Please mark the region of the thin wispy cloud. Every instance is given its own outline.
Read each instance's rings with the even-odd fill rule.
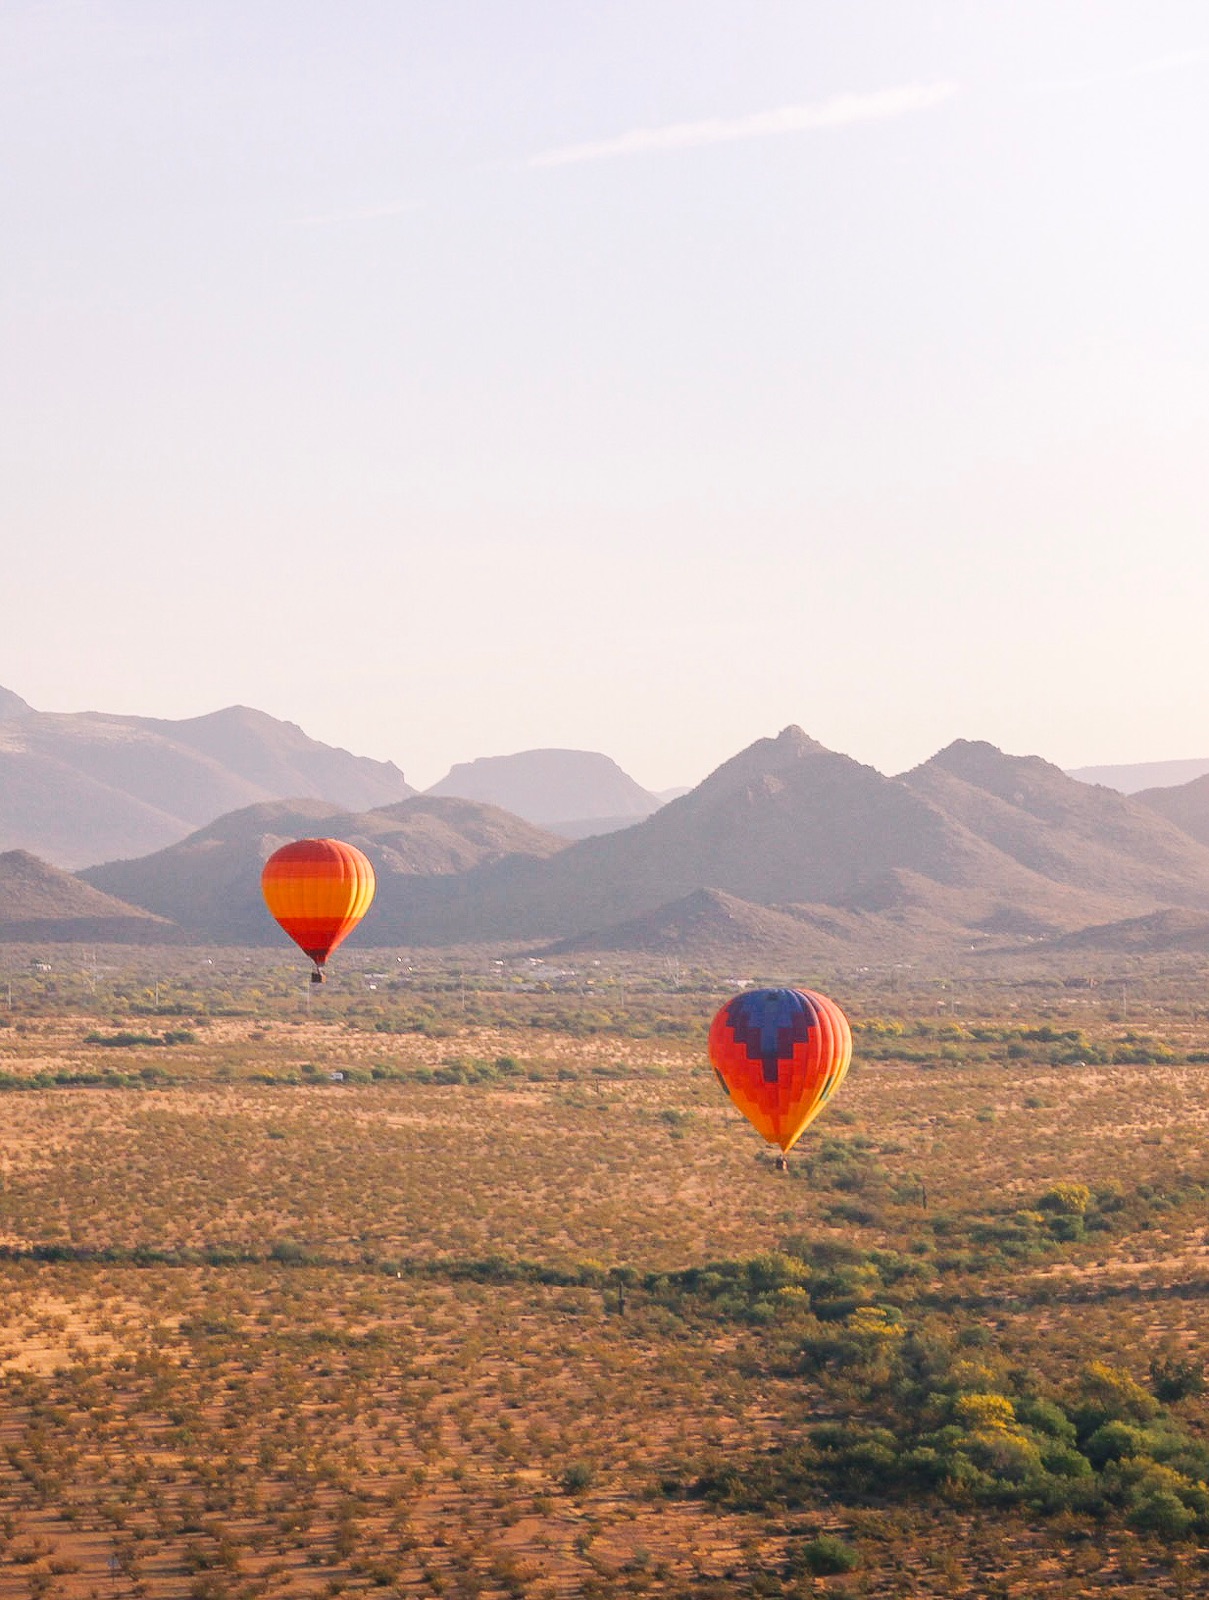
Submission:
[[[795,105],[735,118],[720,118],[632,130],[613,138],[552,149],[531,157],[525,165],[532,168],[559,166],[638,155],[656,151],[679,150],[887,120],[930,109],[956,96],[959,86],[953,81],[928,84],[911,84],[869,93],[839,95],[811,104]]]

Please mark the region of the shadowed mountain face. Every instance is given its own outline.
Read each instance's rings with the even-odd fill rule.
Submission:
[[[872,915],[856,932],[853,947],[885,946],[895,925],[900,941],[988,933],[1010,936],[1055,933],[1171,904],[1209,907],[1209,851],[1118,793],[1084,787],[1040,759],[1008,757],[987,744],[960,743],[898,780],[821,747],[796,727],[741,752],[689,793],[625,832],[581,841],[548,861],[503,861],[479,871],[465,898],[447,903],[417,939],[461,941],[477,938],[582,937],[592,930],[613,930],[708,888],[766,908],[830,907]]]
[[[380,805],[413,793],[394,765],[361,758],[310,739],[297,727],[248,708],[234,707],[211,715],[177,722],[94,713],[54,714],[25,711],[0,719],[0,845],[26,848],[61,865],[74,866],[118,856],[138,856],[182,838],[196,827],[241,806],[290,795],[324,798],[348,810]]]
[[[18,850],[0,854],[0,940],[13,941],[56,939],[126,942],[169,941],[176,931],[143,910],[123,902],[42,861],[27,852]]]
[[[905,779],[893,779],[822,747],[795,727],[759,742],[725,764],[694,790],[623,833],[581,841],[548,862],[503,863],[479,876],[473,905],[479,938],[567,936],[614,927],[708,887],[759,905],[822,904],[898,917],[907,933],[916,924],[1008,932],[1057,931],[1162,903],[1165,897],[1209,905],[1209,855],[1116,795],[1084,788],[1044,763],[1018,763],[987,746],[953,750]],[[1095,822],[1080,809],[1086,796],[1124,856],[1120,864],[1108,847],[1097,853],[1083,836]],[[461,940],[474,937],[469,922],[447,922],[441,936]],[[1112,859],[1115,874],[1102,889],[1095,870]]]
[[[33,708],[19,696],[11,691],[0,686],[0,721],[30,714]]]
[[[1209,878],[1209,854],[1147,807],[1112,790],[1083,784],[1038,757],[1012,757],[983,742],[958,741],[903,777],[905,783],[972,834],[1021,867],[1052,882],[1123,905],[1205,905]]]
[[[349,810],[361,810],[403,799],[415,793],[394,764],[356,756],[343,749],[323,744],[307,736],[299,727],[248,707],[237,706],[196,718],[177,721],[137,719],[143,727],[222,766],[273,799],[300,796],[330,800]]]
[[[577,840],[618,831],[632,826],[641,819],[630,815],[620,815],[561,820],[542,825],[563,838]]]
[[[779,956],[792,963],[812,959],[836,960],[850,955],[852,946],[840,916],[813,918],[791,915],[712,890],[698,890],[677,901],[614,927],[578,936],[552,945],[545,954],[560,955],[585,951],[660,954],[696,961],[739,961]]]
[[[259,901],[259,864],[286,838],[331,833],[363,848],[379,872],[379,895],[358,936],[365,945],[429,945],[562,940],[568,949],[640,949],[737,958],[762,946],[770,956],[900,958],[905,949],[966,945],[978,936],[1053,936],[1175,907],[1209,913],[1209,849],[1146,806],[1107,789],[1083,785],[1041,759],[1010,757],[986,744],[960,741],[903,777],[891,778],[825,748],[792,727],[743,751],[690,792],[622,831],[568,843],[503,811],[466,800],[427,795],[363,813],[348,813],[318,800],[245,808],[152,857],[90,869],[83,876],[93,885],[214,939],[260,941],[279,936]]]
[[[549,749],[481,759],[454,766],[446,777],[427,791],[429,795],[462,797],[498,806],[530,821],[574,837],[624,827],[651,814],[661,803],[657,796],[638,785],[611,759],[599,753]]]
[[[140,860],[114,862],[87,869],[79,876],[87,883],[168,918],[195,936],[223,942],[264,943],[284,938],[263,904],[259,883],[263,863],[273,851],[296,837],[335,836],[365,852],[376,870],[377,891],[362,943],[404,943],[402,932],[426,901],[450,892],[444,887],[483,865],[517,853],[542,857],[561,849],[566,842],[498,809],[456,799],[416,796],[394,805],[354,814],[322,801],[287,801],[251,806],[229,815],[160,852]]]
[[[1209,774],[1176,786],[1147,789],[1135,794],[1134,800],[1203,844],[1209,846]]]
[[[1143,916],[1085,928],[1069,934],[1055,942],[1055,948],[1062,950],[1146,954],[1166,951],[1201,954],[1209,953],[1209,915],[1191,911],[1168,909]]]

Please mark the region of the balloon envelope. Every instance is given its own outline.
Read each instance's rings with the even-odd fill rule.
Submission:
[[[375,876],[371,863],[361,851],[341,841],[330,839],[302,839],[283,846],[270,856],[262,870],[262,890],[268,909],[284,930],[320,968],[328,956],[355,927],[371,904],[375,890]]]
[[[844,1077],[852,1057],[851,1028],[840,1008],[827,998],[810,991],[784,988],[746,991],[726,1003],[713,1018],[708,1045],[711,1063],[730,1097],[766,1140],[788,1151],[825,1104]]]

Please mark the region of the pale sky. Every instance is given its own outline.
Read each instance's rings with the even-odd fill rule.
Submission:
[[[298,722],[315,737],[397,763],[422,787],[460,760],[546,745],[603,750],[653,789],[694,781],[741,747],[788,724],[891,772],[962,736],[1073,765],[1209,755],[1209,7],[1200,0],[1017,0],[1012,4],[826,0],[0,0],[0,595],[0,682],[41,708],[191,716],[239,701]]]

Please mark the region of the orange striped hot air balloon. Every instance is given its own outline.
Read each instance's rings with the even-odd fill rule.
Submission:
[[[709,1055],[720,1082],[733,1101],[768,1142],[781,1146],[777,1166],[784,1167],[784,1157],[841,1083],[851,1061],[852,1039],[848,1021],[836,1003],[811,991],[783,988],[746,991],[726,1003],[714,1017],[708,1040]]]
[[[376,892],[373,866],[361,851],[339,840],[323,838],[297,840],[278,849],[268,859],[262,871],[262,889],[266,904],[277,922],[314,963],[313,983],[323,982],[323,967],[327,958],[361,920]]]

